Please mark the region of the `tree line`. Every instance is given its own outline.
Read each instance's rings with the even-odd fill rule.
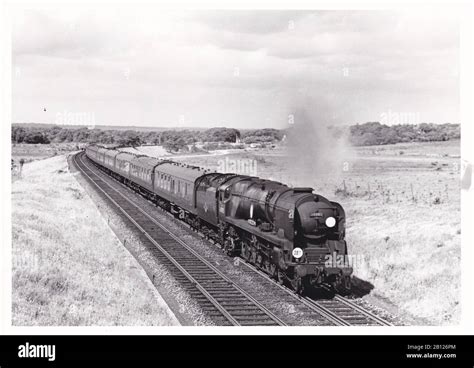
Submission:
[[[399,143],[415,142],[444,141],[456,139],[460,139],[460,124],[441,124],[423,123],[415,125],[411,124],[405,124],[388,126],[377,122],[370,122],[363,124],[358,124],[354,125],[349,128],[349,139],[352,145],[357,146],[380,145]]]
[[[91,143],[122,146],[157,145],[163,145],[167,150],[177,151],[198,142],[225,143],[241,142],[246,144],[279,142],[295,127],[282,130],[272,129],[239,130],[231,128],[213,128],[205,130],[176,130],[154,131],[124,130],[114,130],[79,128],[71,128],[56,126],[40,127],[36,126],[30,127],[15,123],[12,127],[12,143],[43,144],[68,142],[81,143]],[[349,141],[356,146],[392,144],[392,143],[430,141],[442,141],[460,138],[460,126],[456,124],[436,124],[424,123],[416,125],[396,125],[388,126],[375,121],[369,123],[344,126],[331,127],[332,134],[339,136],[348,133]]]

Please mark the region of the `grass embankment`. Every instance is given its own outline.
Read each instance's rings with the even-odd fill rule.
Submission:
[[[66,156],[57,157],[25,164],[21,178],[12,183],[12,232],[13,262],[12,325],[178,325],[176,319],[134,258],[124,249],[83,189],[68,170]]]

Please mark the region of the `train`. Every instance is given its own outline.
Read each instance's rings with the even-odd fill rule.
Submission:
[[[345,236],[345,212],[341,205],[315,193],[311,187],[291,187],[279,182],[235,173],[222,173],[166,159],[160,159],[96,145],[88,145],[85,149],[86,156],[103,171],[173,215],[220,246],[229,257],[240,257],[266,273],[280,283],[287,285],[301,295],[322,286],[330,286],[335,292],[346,294],[350,291],[352,268],[348,261],[348,251]]]

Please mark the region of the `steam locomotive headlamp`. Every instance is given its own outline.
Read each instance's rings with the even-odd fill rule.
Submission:
[[[329,217],[327,218],[326,218],[325,222],[326,226],[330,228],[334,227],[336,223],[336,219],[333,217]]]

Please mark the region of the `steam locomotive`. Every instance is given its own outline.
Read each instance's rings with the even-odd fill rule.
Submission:
[[[313,192],[312,188],[292,188],[278,182],[232,173],[220,173],[168,160],[163,160],[93,145],[85,148],[87,157],[111,176],[130,187],[217,243],[231,257],[239,256],[299,293],[303,293],[322,284],[331,285],[337,292],[345,293],[349,292],[352,268],[343,260],[347,259],[347,248],[345,240],[345,213],[341,205]]]

